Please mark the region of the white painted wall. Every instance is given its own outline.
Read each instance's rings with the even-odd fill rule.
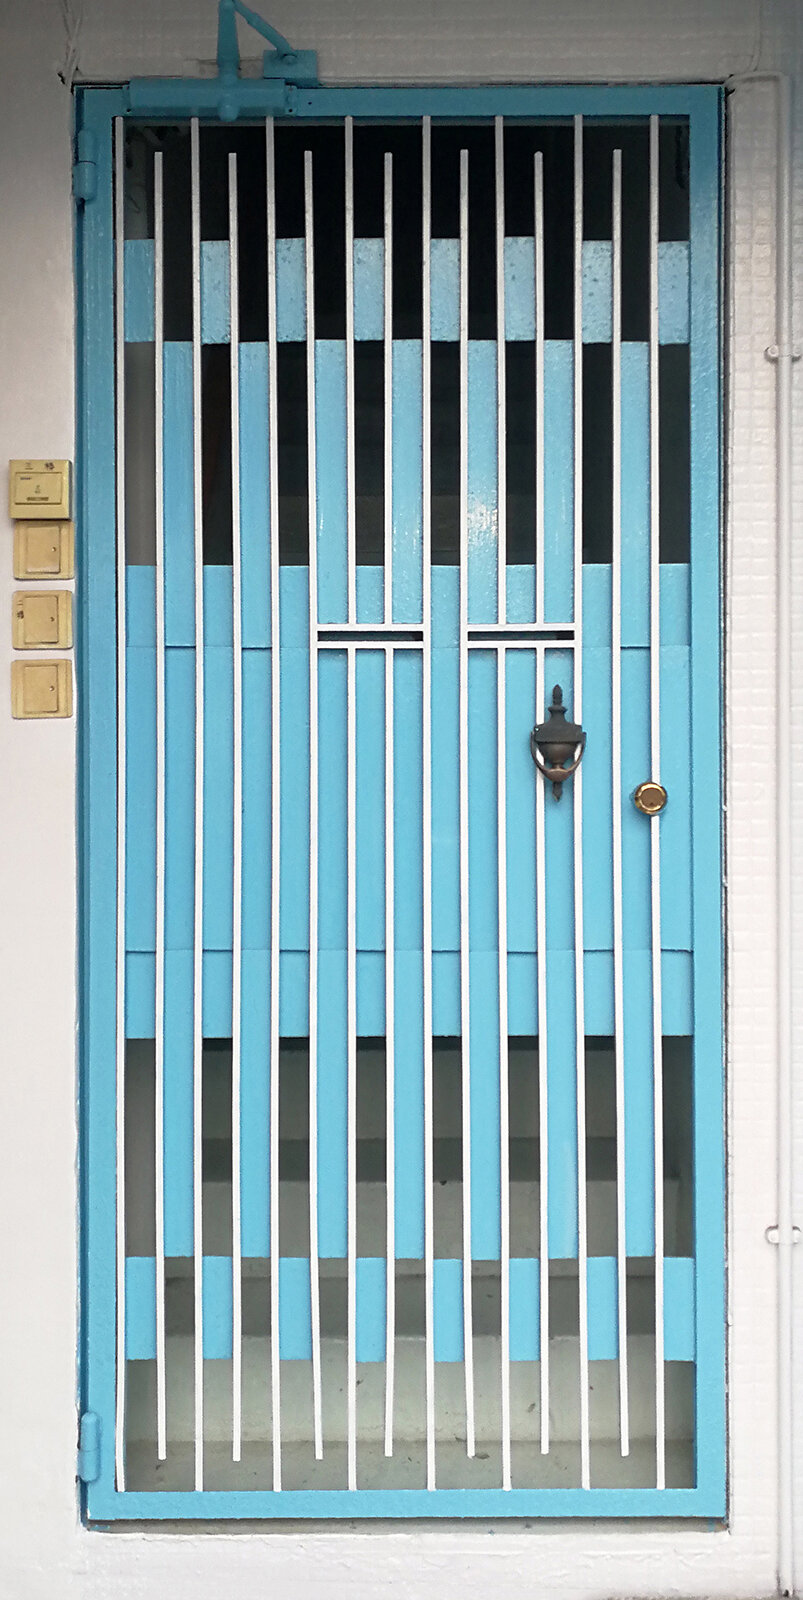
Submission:
[[[15,723],[10,719],[8,689],[0,687],[0,922],[3,1070],[0,1097],[0,1595],[15,1600],[160,1596],[292,1600],[452,1600],[649,1595],[747,1597],[770,1594],[775,1586],[775,1257],[763,1231],[775,1218],[773,787],[765,743],[751,737],[751,723],[772,707],[775,592],[773,504],[774,378],[762,352],[773,337],[774,90],[757,84],[739,88],[731,100],[729,266],[728,757],[731,1519],[728,1531],[689,1527],[541,1526],[492,1534],[471,1529],[282,1531],[177,1536],[146,1531],[89,1534],[78,1525],[74,1482],[76,1259],[74,724]],[[65,59],[64,13],[82,22],[76,38],[78,72],[88,80],[118,81],[136,73],[175,74],[208,70],[216,47],[214,0],[45,0],[5,1],[0,19],[0,198],[0,460],[31,454],[74,455],[74,345],[69,93],[56,76]],[[325,81],[469,81],[721,78],[761,68],[801,69],[792,0],[495,0],[273,0],[269,18],[300,46],[317,47]],[[0,660],[6,685],[10,658],[11,528],[0,526]],[[797,260],[803,262],[803,118],[798,114]],[[797,649],[795,748],[803,750],[803,650]],[[799,1221],[803,1223],[803,1093],[796,1112]],[[799,1549],[803,1568],[803,1403],[798,1456]],[[803,626],[803,550],[798,542],[794,605]],[[803,755],[795,770],[797,833],[803,823]],[[797,428],[797,512],[803,492],[803,424]],[[797,1042],[803,1063],[803,984],[798,985]],[[803,893],[797,892],[797,950],[803,949]],[[799,277],[796,328],[803,337],[803,278]],[[798,1325],[803,1328],[803,1272],[798,1270]],[[798,852],[796,882],[803,889],[803,856]]]

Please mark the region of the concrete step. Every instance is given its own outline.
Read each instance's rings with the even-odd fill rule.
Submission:
[[[515,1442],[511,1448],[513,1488],[574,1488],[580,1481],[579,1445],[556,1442],[545,1456],[534,1442]],[[361,1443],[358,1454],[358,1489],[424,1489],[426,1485],[426,1456],[421,1444],[399,1444],[390,1458],[385,1457],[381,1443]],[[204,1457],[204,1487],[221,1490],[264,1490],[272,1487],[272,1462],[269,1444],[244,1444],[240,1463],[232,1463],[230,1442],[207,1444]],[[127,1487],[136,1490],[192,1490],[194,1486],[194,1450],[190,1442],[169,1445],[167,1461],[157,1462],[154,1446],[134,1442],[127,1450]],[[438,1488],[489,1489],[501,1487],[501,1447],[497,1438],[483,1442],[472,1461],[466,1457],[464,1443],[443,1440],[436,1446],[436,1480]],[[342,1489],[347,1485],[345,1443],[326,1443],[322,1461],[315,1461],[311,1445],[284,1440],[282,1450],[282,1487],[289,1490]],[[610,1488],[652,1487],[655,1483],[655,1450],[650,1442],[635,1441],[628,1456],[623,1458],[616,1442],[604,1439],[591,1444],[591,1486]],[[691,1487],[694,1481],[693,1447],[687,1442],[670,1442],[665,1453],[667,1487]],[[322,1523],[327,1532],[365,1530],[365,1522],[341,1520]],[[510,1521],[479,1519],[471,1527],[509,1529]],[[398,1534],[398,1520],[386,1525]],[[287,1529],[297,1530],[297,1523],[290,1522]]]
[[[424,1348],[422,1339],[401,1336],[396,1339],[395,1438],[405,1444],[420,1445],[425,1433]],[[550,1338],[550,1432],[555,1442],[570,1443],[579,1439],[579,1341],[576,1336]],[[243,1427],[245,1440],[260,1445],[270,1439],[270,1339],[249,1335],[243,1341]],[[167,1338],[167,1410],[169,1438],[177,1442],[193,1439],[194,1341],[189,1333]],[[477,1441],[493,1441],[500,1436],[501,1388],[501,1342],[495,1335],[478,1335],[473,1342]],[[648,1441],[654,1434],[654,1341],[649,1335],[633,1333],[628,1340],[631,1437]],[[311,1363],[304,1361],[282,1362],[282,1439],[302,1446],[313,1437]],[[328,1442],[343,1442],[347,1436],[345,1339],[332,1337],[322,1340],[322,1379],[324,1434]],[[540,1364],[518,1361],[510,1366],[512,1437],[521,1443],[537,1444],[540,1438]],[[614,1360],[590,1363],[590,1433],[594,1441],[618,1440],[618,1366]],[[436,1437],[443,1442],[465,1439],[465,1399],[463,1363],[436,1364]],[[128,1363],[128,1441],[153,1442],[155,1425],[155,1361]],[[210,1443],[230,1441],[232,1363],[226,1360],[204,1363],[205,1437]],[[362,1363],[357,1367],[359,1440],[378,1444],[384,1437],[385,1363]],[[667,1438],[680,1442],[693,1436],[693,1366],[689,1363],[667,1364]]]

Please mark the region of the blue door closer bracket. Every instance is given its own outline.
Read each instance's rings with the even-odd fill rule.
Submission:
[[[300,87],[319,87],[317,72],[317,51],[297,50],[271,25],[239,0],[219,0],[217,60],[217,77],[199,79],[133,78],[127,88],[128,111],[135,116],[156,117],[180,113],[232,123],[241,115],[249,117],[284,116],[292,113],[295,91]],[[272,46],[264,52],[261,78],[242,77],[237,32],[238,15]]]
[[[239,0],[219,0],[217,63],[220,86],[235,86],[239,81],[240,64],[236,19],[238,15],[274,47],[264,52],[262,77],[266,79],[283,79],[287,83],[306,86],[317,85],[317,51],[298,51],[271,25]],[[220,102],[220,115],[223,120],[235,120],[237,113],[237,99],[223,95]]]

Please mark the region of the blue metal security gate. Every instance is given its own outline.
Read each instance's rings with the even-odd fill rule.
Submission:
[[[84,1473],[90,1518],[725,1514],[720,789],[718,232],[720,99],[716,90],[293,91],[289,114],[236,125],[193,114],[208,85],[149,87],[81,95],[81,155],[96,168],[81,214],[84,1009]]]

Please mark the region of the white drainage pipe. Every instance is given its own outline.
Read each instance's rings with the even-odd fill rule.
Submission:
[[[792,558],[793,364],[799,354],[793,344],[793,143],[792,78],[786,73],[761,71],[729,78],[727,87],[746,82],[772,81],[777,91],[776,234],[776,333],[765,354],[776,366],[776,832],[777,1174],[777,1224],[767,1230],[767,1238],[778,1250],[777,1303],[777,1593],[784,1598],[795,1595],[794,1422],[794,1246],[799,1234],[793,1223],[794,1183],[792,1006],[792,816],[791,812],[792,642]]]

